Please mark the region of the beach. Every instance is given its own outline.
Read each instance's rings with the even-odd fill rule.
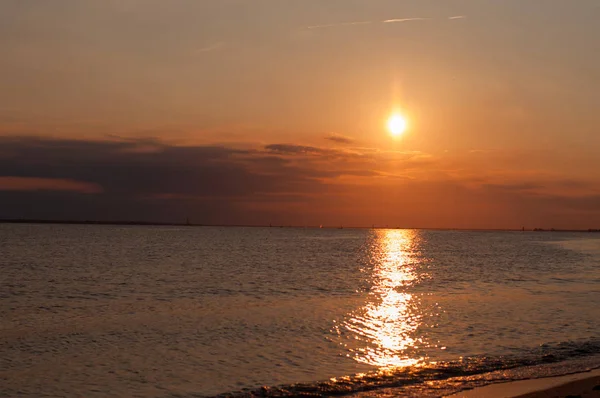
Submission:
[[[505,398],[509,397],[522,398],[561,398],[566,397],[593,398],[600,397],[600,368],[593,371],[561,376],[494,384],[451,395],[448,397],[455,398]]]

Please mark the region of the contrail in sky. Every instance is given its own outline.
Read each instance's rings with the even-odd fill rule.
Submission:
[[[380,21],[360,21],[340,23],[319,25],[308,26],[307,29],[313,29],[332,28],[337,27],[359,25],[363,25],[377,23],[398,23],[414,21],[419,21],[432,20],[433,18],[414,17],[412,18],[403,18],[391,19]],[[448,17],[447,19],[452,20],[468,18],[466,16],[462,15]]]
[[[391,19],[382,21],[382,23],[396,23],[400,22],[417,21],[428,20],[431,18],[422,18],[416,17],[418,18],[409,18],[395,19]]]

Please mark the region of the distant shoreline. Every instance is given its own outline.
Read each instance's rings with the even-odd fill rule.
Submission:
[[[88,220],[81,221],[77,220],[53,220],[31,219],[0,219],[0,224],[44,224],[67,225],[95,225],[118,226],[162,226],[185,227],[221,227],[276,228],[303,228],[320,229],[320,226],[277,225],[211,224],[154,222],[134,221],[110,221]],[[529,229],[496,229],[458,228],[411,228],[380,226],[367,227],[353,226],[344,227],[336,226],[324,226],[323,229],[407,229],[428,230],[451,231],[495,231],[518,232],[565,232],[580,233],[584,232],[593,233],[600,233],[600,229],[543,229],[539,228]]]

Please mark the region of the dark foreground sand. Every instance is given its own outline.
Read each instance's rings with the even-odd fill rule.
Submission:
[[[522,398],[536,398],[571,397],[578,397],[585,398],[600,397],[600,376],[590,378],[572,382],[546,390],[526,394],[519,396]]]
[[[518,398],[572,398],[600,398],[600,370],[593,370],[595,371],[564,376],[527,380],[505,383],[496,384],[459,393],[451,396],[453,398],[478,398],[482,397],[491,398],[520,397]]]

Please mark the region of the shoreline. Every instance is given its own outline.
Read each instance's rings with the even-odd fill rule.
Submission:
[[[559,376],[530,379],[493,384],[449,395],[445,398],[479,398],[483,397],[490,398],[537,398],[568,397],[568,396],[585,398],[600,397],[600,369],[595,369],[590,371]]]

